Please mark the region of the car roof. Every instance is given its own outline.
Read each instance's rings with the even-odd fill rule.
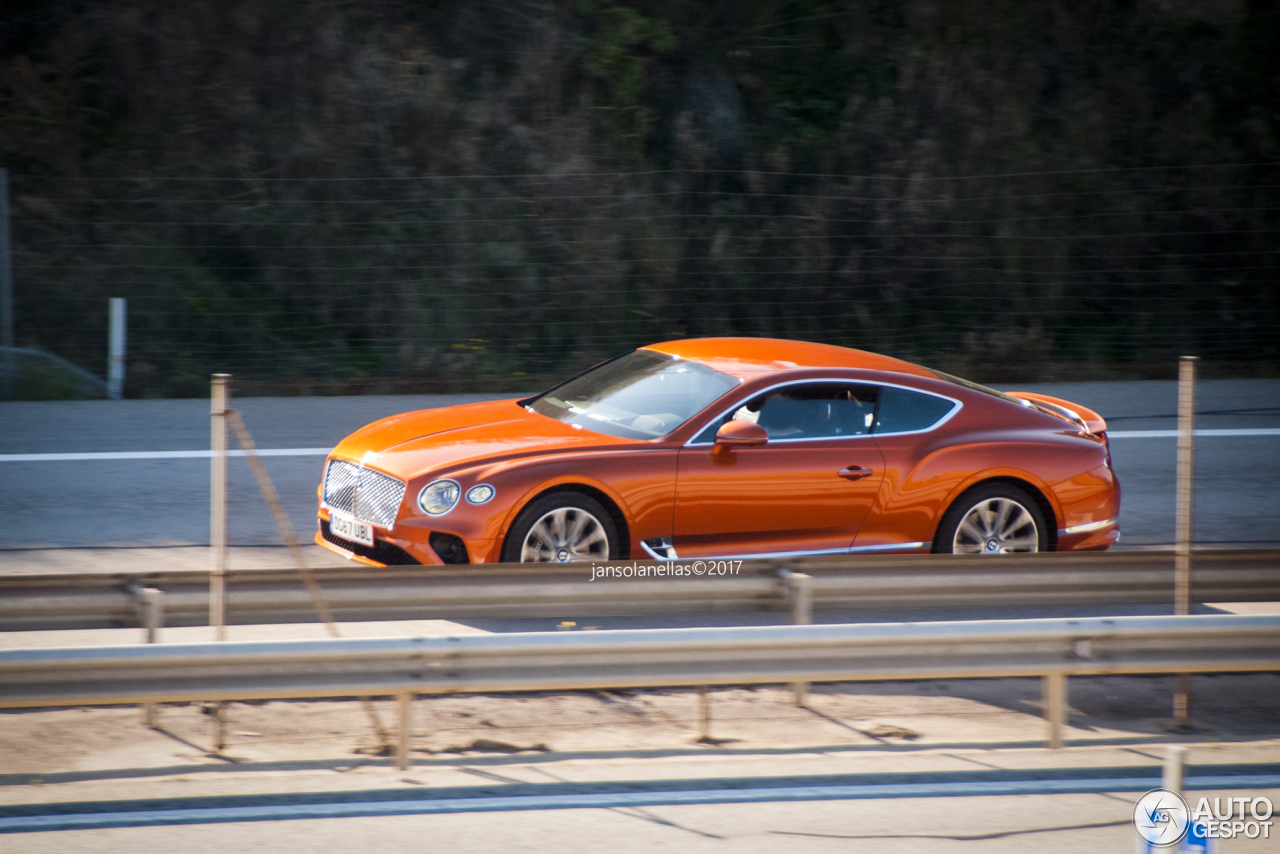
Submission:
[[[679,340],[650,345],[644,348],[698,362],[728,374],[743,378],[763,372],[829,368],[874,370],[909,374],[936,379],[936,375],[923,367],[898,359],[855,349],[820,343],[764,338],[726,337]]]

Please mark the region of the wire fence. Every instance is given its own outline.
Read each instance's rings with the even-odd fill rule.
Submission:
[[[1279,364],[1280,163],[1031,172],[960,177],[868,176],[698,170],[527,175],[317,178],[57,178],[29,175],[12,177],[17,339],[99,374],[106,357],[107,297],[129,298],[129,395],[204,394],[211,372],[231,372],[250,389],[294,393],[524,389],[637,345],[686,336],[733,335],[801,338],[874,350],[995,381],[1153,375],[1185,353],[1201,355],[1210,372],[1269,373]]]

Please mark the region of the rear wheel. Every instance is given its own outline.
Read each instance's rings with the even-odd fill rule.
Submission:
[[[575,493],[555,493],[534,502],[519,515],[507,538],[503,553],[503,562],[550,562],[605,561],[618,555],[618,535],[612,517],[599,502],[587,496]]]
[[[993,484],[979,487],[966,493],[949,508],[938,529],[933,550],[938,553],[989,554],[1030,553],[1048,550],[1048,532],[1043,514],[1037,502],[1025,490],[1006,484]]]

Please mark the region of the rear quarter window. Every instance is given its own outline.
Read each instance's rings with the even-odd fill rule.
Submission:
[[[873,432],[879,434],[909,432],[929,429],[944,419],[958,404],[950,400],[931,395],[893,387],[886,387],[882,389]]]

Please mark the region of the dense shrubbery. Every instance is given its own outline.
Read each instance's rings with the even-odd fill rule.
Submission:
[[[639,343],[687,335],[735,334],[801,337],[879,350],[992,379],[1144,372],[1186,351],[1244,370],[1267,370],[1279,361],[1275,187],[1280,184],[1280,26],[1272,4],[984,2],[645,2],[298,3],[128,1],[99,5],[58,0],[10,7],[0,31],[0,156],[12,175],[19,346],[42,346],[94,371],[104,362],[107,296],[130,297],[131,394],[200,394],[214,369],[293,391],[529,386]]]

